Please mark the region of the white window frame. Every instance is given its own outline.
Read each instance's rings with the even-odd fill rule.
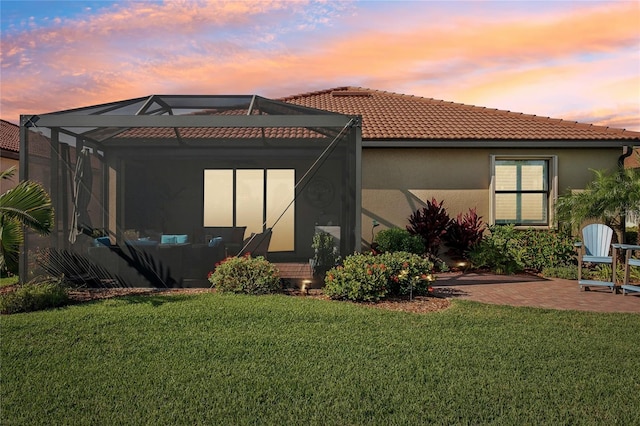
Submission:
[[[501,155],[495,154],[490,156],[490,216],[489,221],[490,225],[496,225],[496,162],[504,160],[510,161],[519,160],[527,161],[530,160],[542,160],[547,161],[548,167],[548,187],[547,214],[548,222],[544,225],[516,225],[516,228],[535,228],[546,229],[553,228],[555,204],[558,196],[558,159],[556,155]]]

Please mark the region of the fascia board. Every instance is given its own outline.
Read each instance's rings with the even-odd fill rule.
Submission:
[[[613,140],[419,140],[415,141],[405,140],[387,140],[383,141],[367,140],[362,141],[363,148],[558,148],[614,148],[639,144],[639,139],[615,139]]]

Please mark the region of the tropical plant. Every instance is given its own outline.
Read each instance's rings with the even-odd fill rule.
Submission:
[[[427,201],[425,207],[414,212],[409,218],[409,224],[406,228],[411,234],[418,235],[422,238],[427,253],[437,257],[442,240],[447,233],[447,229],[451,220],[446,210],[443,206],[444,201],[439,202],[433,197],[431,201]]]
[[[461,212],[456,218],[451,220],[445,236],[445,243],[450,249],[451,254],[459,258],[466,258],[470,249],[482,239],[486,226],[483,222],[481,216],[478,216],[475,207],[462,216]]]
[[[628,168],[616,170],[613,174],[602,170],[592,170],[595,175],[593,181],[588,184],[584,191],[569,191],[564,195],[560,196],[556,205],[556,221],[570,223],[575,229],[580,227],[585,220],[598,220],[612,227],[616,232],[617,241],[624,242],[624,227],[626,215],[633,213],[640,214],[640,169],[632,169]]]
[[[28,180],[20,182],[13,188],[0,195],[0,274],[8,273],[17,274],[18,270],[19,249],[24,240],[23,225],[41,235],[48,235],[52,229],[54,217],[54,211],[50,197],[42,185],[36,182]],[[16,169],[13,167],[0,173],[0,179],[7,179],[14,175]]]

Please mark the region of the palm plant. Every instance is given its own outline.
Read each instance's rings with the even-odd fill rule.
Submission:
[[[13,188],[0,195],[0,274],[12,273],[17,275],[18,269],[19,249],[24,240],[23,227],[27,227],[41,235],[48,235],[52,229],[54,217],[54,211],[50,197],[42,185],[36,182],[27,180],[19,183]],[[13,167],[0,173],[0,179],[7,179],[15,174],[15,168]]]
[[[619,242],[623,242],[624,230],[626,215],[640,212],[640,169],[632,169],[628,168],[618,170],[612,173],[600,170],[594,170],[595,177],[593,181],[588,184],[584,191],[568,193],[559,197],[556,207],[556,220],[568,223],[575,227],[579,227],[584,221],[593,219],[601,221],[614,229]]]

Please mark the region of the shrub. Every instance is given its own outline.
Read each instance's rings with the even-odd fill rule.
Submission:
[[[571,280],[577,280],[577,266],[557,266],[553,267],[546,267],[542,269],[541,274],[543,277],[550,278],[557,278]]]
[[[507,225],[503,226],[489,226],[490,235],[486,236],[475,246],[469,251],[469,258],[475,268],[486,268],[494,271],[500,274],[511,274],[523,271],[525,266],[523,260],[524,247],[521,246],[518,233],[513,225]]]
[[[484,237],[481,242],[472,249],[469,256],[474,266],[480,268],[487,268],[499,273],[510,274],[520,272],[526,269],[541,271],[545,268],[563,267],[575,265],[575,250],[573,246],[573,240],[567,232],[529,229],[517,231],[513,225],[489,226],[490,235]]]
[[[439,203],[434,197],[430,202],[427,201],[426,206],[414,212],[409,218],[409,224],[406,229],[412,234],[420,236],[425,246],[426,253],[437,257],[443,237],[447,234],[447,229],[451,220],[447,212],[443,206],[443,201]]]
[[[10,314],[22,312],[28,312],[63,306],[69,303],[68,289],[60,279],[48,277],[38,278],[24,284],[18,285],[11,291],[0,295],[0,313],[5,314]]]
[[[576,253],[574,245],[574,240],[568,232],[547,230],[536,230],[531,228],[520,232],[518,237],[524,250],[522,254],[522,261],[525,268],[540,271],[544,268],[561,267],[563,266],[576,265]]]
[[[381,252],[396,252],[400,251],[417,254],[419,255],[425,253],[425,247],[420,236],[411,234],[408,230],[399,228],[391,228],[380,231],[375,237],[375,241],[377,244],[377,250]]]
[[[345,299],[355,301],[378,301],[390,296],[403,296],[412,294],[427,294],[430,282],[435,279],[431,273],[433,269],[433,263],[429,260],[415,254],[404,252],[395,252],[376,255],[368,253],[351,255],[346,257],[343,265],[327,271],[324,291],[326,295],[334,299]]]
[[[276,292],[280,288],[279,275],[278,269],[271,263],[261,256],[253,258],[249,255],[239,257],[230,257],[216,265],[215,271],[209,274],[208,280],[221,292],[228,292],[250,294],[264,294]]]
[[[450,221],[447,231],[444,237],[445,243],[450,249],[451,255],[461,258],[467,258],[470,249],[482,239],[486,227],[481,217],[477,215],[475,207],[463,216],[461,212],[456,218]]]

